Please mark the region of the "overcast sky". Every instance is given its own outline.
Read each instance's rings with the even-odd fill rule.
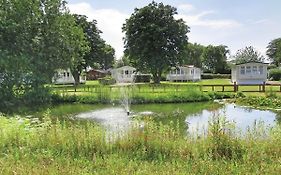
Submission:
[[[235,54],[237,50],[251,45],[257,49],[263,54],[265,54],[267,44],[273,39],[281,37],[281,0],[161,0],[163,1],[154,0],[157,2],[162,2],[173,6],[178,9],[178,13],[177,18],[183,18],[187,25],[190,26],[191,31],[188,33],[189,41],[193,43],[196,42],[205,45],[213,44],[214,45],[218,45],[222,44],[228,46],[232,54]],[[123,35],[121,28],[126,19],[130,17],[136,7],[140,8],[151,2],[150,0],[67,0],[69,9],[71,13],[82,14],[88,16],[89,20],[95,19],[98,23],[98,27],[102,32],[102,38],[109,44],[115,48],[116,52],[116,57],[119,58],[123,55]]]

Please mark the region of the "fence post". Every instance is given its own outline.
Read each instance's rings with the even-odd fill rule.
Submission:
[[[265,84],[267,83],[263,82],[262,91],[265,92]]]
[[[212,85],[212,91],[214,91],[214,85]]]
[[[226,86],[222,85],[222,92],[224,92],[225,87]]]
[[[234,92],[237,92],[237,86],[236,88],[237,85],[235,81],[234,84]]]

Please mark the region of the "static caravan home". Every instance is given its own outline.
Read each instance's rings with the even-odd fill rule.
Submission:
[[[248,63],[243,63],[234,65],[231,70],[231,80],[233,83],[236,82],[236,84],[262,84],[267,81],[267,68],[268,64],[267,63],[257,62],[246,62]]]
[[[68,70],[58,70],[53,78],[52,82],[55,84],[74,84],[75,82],[74,78],[70,70],[71,69],[66,69]],[[84,76],[80,76],[80,83],[86,83],[86,77]]]
[[[166,79],[169,81],[197,81],[201,80],[201,69],[193,66],[194,65],[188,65],[186,66],[181,66],[176,68],[172,68],[168,75],[167,75]]]
[[[134,76],[136,72],[136,69],[134,67],[128,66],[124,66],[119,68],[113,69],[109,72],[111,72],[111,76],[115,79],[117,83],[132,83],[134,80]]]

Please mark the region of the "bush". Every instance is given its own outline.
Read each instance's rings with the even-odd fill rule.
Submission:
[[[231,79],[231,74],[208,74],[210,73],[206,74],[207,73],[201,75],[202,80],[203,79]]]
[[[140,75],[135,75],[135,81],[136,83],[145,82],[149,83],[151,79],[151,75],[149,74],[142,74]]]
[[[116,80],[111,77],[107,76],[108,77],[100,78],[98,79],[99,83],[103,85],[111,85],[116,83]]]
[[[276,81],[277,81],[281,80],[281,69],[271,69],[269,72],[269,79]]]

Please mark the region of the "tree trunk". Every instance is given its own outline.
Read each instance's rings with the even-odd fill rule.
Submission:
[[[74,85],[75,89],[75,93],[77,89],[77,87],[80,83],[80,73],[77,71],[73,71],[72,73],[75,81]]]
[[[160,84],[161,77],[161,73],[158,71],[157,71],[153,73],[153,82],[156,84]]]

